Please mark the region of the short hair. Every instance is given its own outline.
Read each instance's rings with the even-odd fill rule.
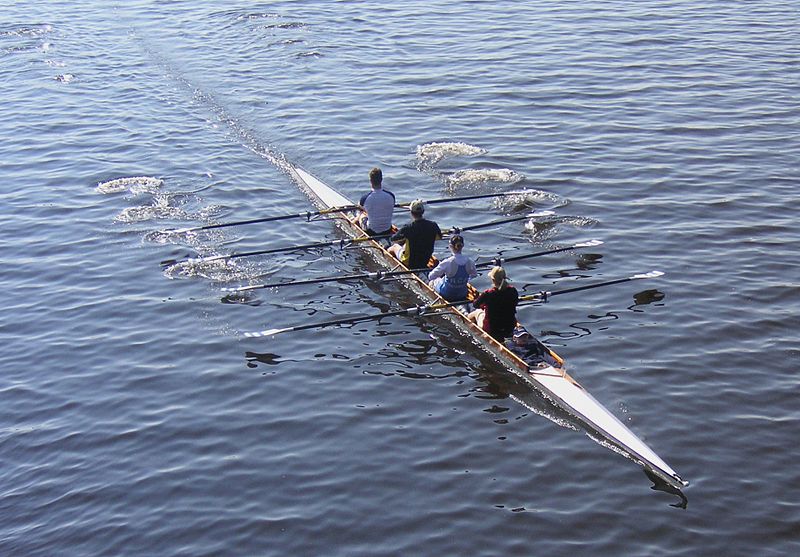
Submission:
[[[412,201],[409,207],[410,211],[413,215],[423,215],[425,210],[424,202],[420,199],[416,199]]]
[[[369,173],[369,177],[372,187],[380,187],[382,183],[382,172],[380,168],[374,166]]]

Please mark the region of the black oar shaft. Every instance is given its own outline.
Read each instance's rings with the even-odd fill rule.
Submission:
[[[480,224],[461,227],[452,227],[450,230],[454,233],[476,230],[500,225],[512,222],[529,219],[538,216],[534,213],[529,215],[519,216],[502,219]]]
[[[552,291],[542,291],[538,293],[527,295],[520,298],[520,300],[528,301],[532,300],[539,301],[544,301],[553,296],[582,291],[602,287],[614,285],[641,279],[656,278],[661,276],[665,273],[658,271],[652,271],[648,273],[635,275],[628,277],[580,286]]]
[[[254,285],[225,289],[228,292],[238,292],[269,288],[326,283],[371,278],[379,279],[398,276],[428,272],[430,268],[419,268],[409,270],[383,271],[317,278],[296,281],[280,282]],[[506,259],[495,259],[489,262],[477,264],[476,267],[489,267],[502,264],[506,262],[535,257],[566,251],[578,248],[598,245],[602,243],[597,240],[565,247],[528,254]]]
[[[495,258],[494,260],[476,265],[477,267],[500,266],[506,263],[542,256],[571,250],[581,246],[572,246],[558,248],[527,254],[505,258]]]
[[[211,224],[188,228],[171,230],[171,232],[191,232],[215,229],[241,225],[270,222],[299,218],[305,218],[310,221],[314,217],[339,212],[344,212],[354,210],[360,207],[353,205],[327,209],[319,211],[312,211],[259,218],[223,223]]]
[[[271,329],[260,331],[243,333],[247,337],[262,337],[271,336],[287,332],[293,332],[361,322],[363,321],[378,320],[389,317],[404,315],[413,315],[422,317],[426,316],[439,315],[439,310],[457,306],[466,303],[466,299],[461,301],[440,303],[429,305],[422,305],[409,307],[404,309],[371,314],[367,314],[348,318],[344,318],[301,325],[279,329]]]
[[[350,318],[337,319],[292,327],[286,330],[286,332],[293,331],[291,332],[318,328],[324,328],[330,326],[349,324],[364,321],[379,319],[386,317],[396,316],[413,312],[403,309],[405,310],[400,310],[382,313],[377,315],[363,315]]]
[[[332,282],[340,282],[350,280],[366,279],[368,278],[381,279],[385,277],[392,277],[419,273],[431,271],[427,268],[406,270],[406,269],[395,271],[381,271],[319,278],[285,282],[280,282],[247,286],[228,290],[230,291],[241,291],[279,287],[318,284]]]
[[[193,261],[198,262],[214,261],[280,253],[340,245],[342,248],[350,244],[349,243],[388,238],[392,234],[382,234],[365,238],[361,238],[345,240],[334,240],[268,249],[245,252],[194,259]],[[486,228],[527,219],[538,216],[540,216],[535,213],[523,216],[519,216],[502,219],[480,224],[463,227],[452,227],[443,231],[445,235]]]
[[[312,211],[265,217],[225,223],[211,224],[188,228],[171,230],[171,232],[190,232],[223,228],[233,226],[261,223],[272,222],[297,218],[305,218],[310,221],[314,217],[337,212],[345,212],[360,209],[360,205],[346,205],[348,206],[334,207],[319,211]],[[502,193],[480,194],[456,197],[440,198],[425,201],[426,204],[437,204],[469,200],[508,196],[519,194],[519,192],[506,192]],[[411,202],[395,204],[395,208],[405,208],[409,206]]]
[[[538,296],[544,299],[554,296],[559,295],[592,289],[595,288],[613,285],[623,283],[634,280],[631,276],[626,278],[619,279],[575,287],[553,291],[542,291]]]
[[[310,249],[321,247],[326,247],[339,244],[345,244],[346,240],[338,240],[332,241],[318,242],[287,247],[259,250],[247,252],[236,253],[224,256],[218,256],[219,259],[233,259],[252,256],[263,255],[299,250]]]
[[[425,204],[429,205],[436,204],[461,201],[481,199],[494,198],[520,194],[520,192],[502,192],[500,193],[476,194],[472,195],[453,197],[432,199],[430,200],[423,200]],[[401,204],[397,204],[396,207],[407,207],[410,203],[403,203]]]

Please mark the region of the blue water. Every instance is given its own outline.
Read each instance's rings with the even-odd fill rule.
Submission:
[[[792,555],[800,551],[800,470],[795,463],[798,430],[800,266],[797,262],[800,165],[800,49],[797,7],[778,1],[441,2],[147,2],[5,2],[0,13],[0,204],[4,302],[0,314],[0,555],[664,555]],[[531,410],[538,403],[442,321],[400,318],[259,339],[244,338],[243,332],[388,310],[416,303],[395,284],[351,283],[264,290],[231,304],[221,289],[260,282],[310,278],[369,269],[369,260],[356,251],[320,250],[197,266],[162,266],[161,262],[339,238],[330,222],[283,221],[183,235],[163,235],[160,230],[308,210],[309,202],[283,171],[285,160],[300,164],[353,199],[366,190],[368,169],[381,165],[387,185],[402,201],[526,189],[528,203],[556,214],[526,226],[517,222],[466,236],[471,256],[515,255],[600,238],[603,246],[509,264],[509,276],[525,293],[608,280],[658,268],[665,277],[567,295],[520,311],[521,320],[566,359],[570,373],[691,483],[682,495],[656,490],[635,463]],[[429,208],[441,226],[476,224],[531,208],[482,200]]]

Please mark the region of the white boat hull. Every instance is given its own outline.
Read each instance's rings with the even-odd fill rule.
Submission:
[[[468,319],[456,309],[443,311],[443,315],[450,321],[466,336],[473,338],[478,345],[502,364],[504,368],[512,372],[547,397],[558,407],[578,419],[585,428],[598,434],[605,441],[675,488],[680,489],[688,484],[648,446],[563,370],[563,360],[551,350],[551,363],[540,362],[531,366]],[[299,167],[291,166],[288,170],[298,185],[320,209],[349,206],[354,203],[326,184]],[[425,282],[413,274],[402,283],[428,304],[445,302]],[[390,269],[403,268],[395,258],[390,255],[380,243],[372,241],[365,251],[373,257],[378,264]],[[337,222],[341,229],[352,238],[362,238],[367,236],[351,216],[343,215]]]

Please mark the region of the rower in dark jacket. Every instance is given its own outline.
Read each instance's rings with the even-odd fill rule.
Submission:
[[[400,228],[398,232],[391,236],[391,241],[395,243],[388,248],[389,252],[403,263],[408,269],[422,269],[426,268],[433,253],[435,241],[442,238],[441,230],[435,222],[424,218],[425,205],[420,199],[411,202],[409,209],[412,217],[412,221]]]
[[[494,338],[501,342],[512,334],[516,325],[516,309],[519,298],[516,288],[508,282],[505,271],[502,267],[496,266],[488,273],[494,287],[483,292],[473,300],[473,305],[476,309],[469,314],[469,318]]]

